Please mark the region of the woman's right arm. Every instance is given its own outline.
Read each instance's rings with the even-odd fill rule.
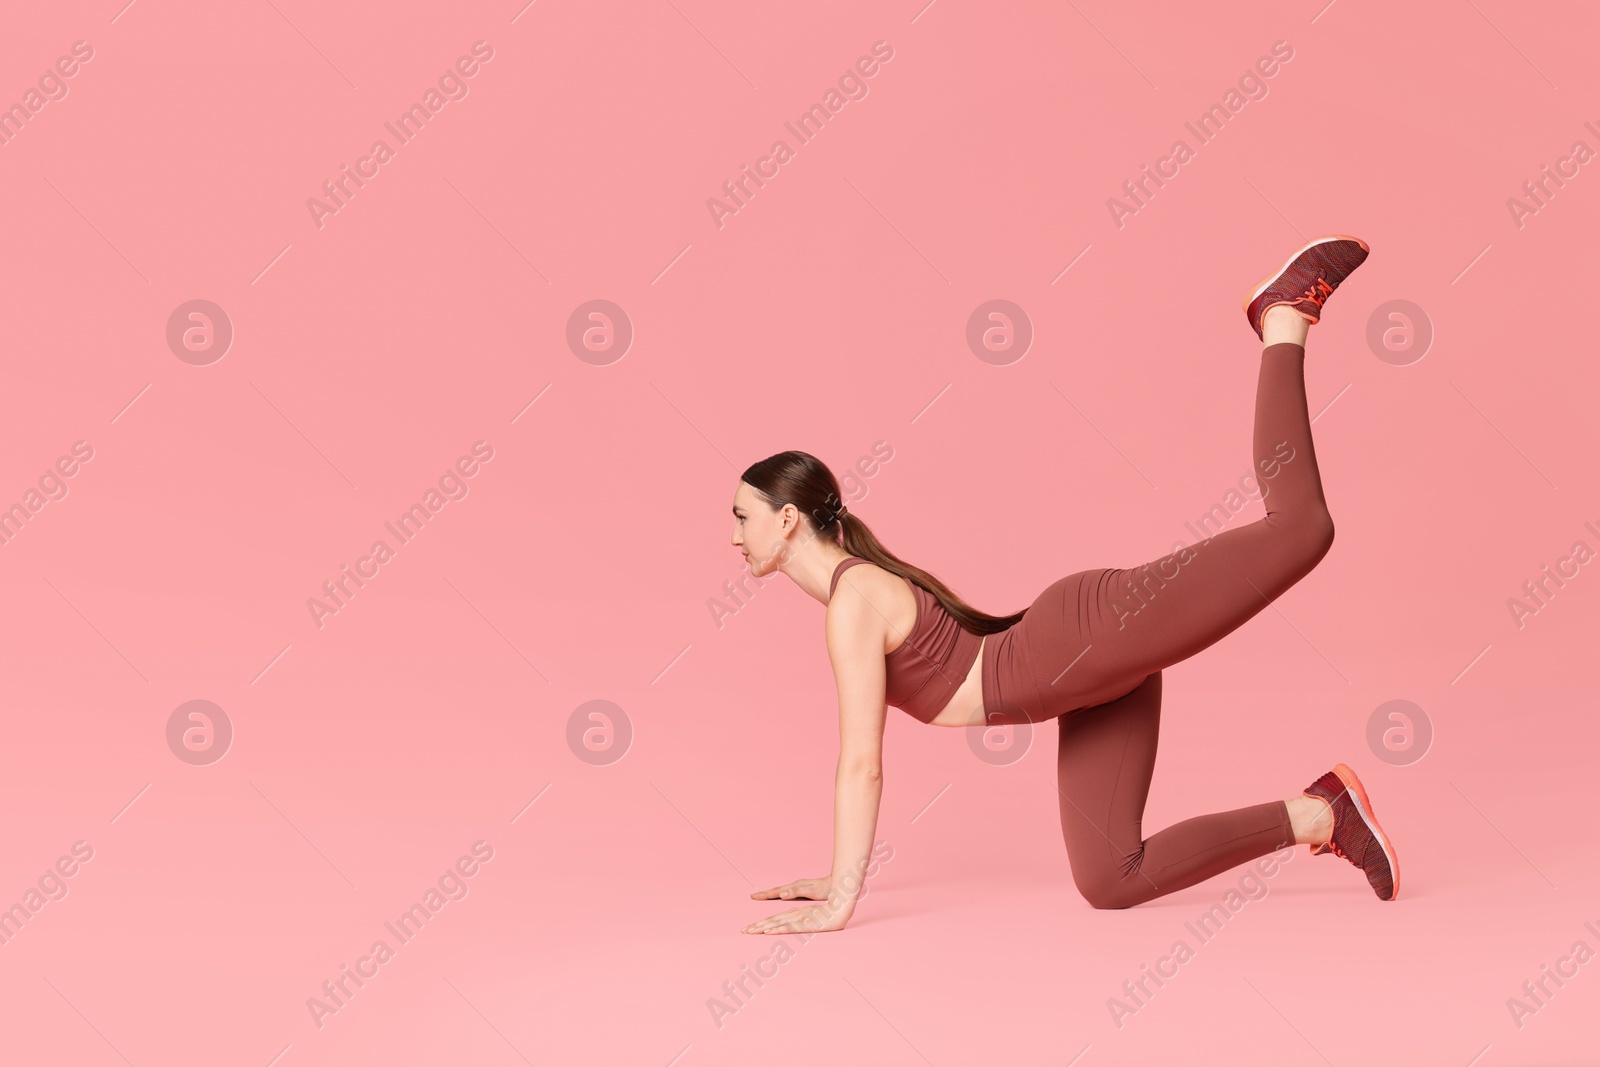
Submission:
[[[829,906],[849,918],[860,895],[873,844],[882,791],[882,738],[886,722],[886,664],[883,652],[885,616],[866,599],[865,591],[849,588],[831,601],[827,623],[829,656],[835,673],[839,713],[840,746],[836,774],[834,824],[834,855],[830,878]]]
[[[750,932],[769,933],[842,928],[851,917],[862,890],[871,853],[881,797],[882,777],[882,736],[886,720],[886,666],[883,652],[885,617],[856,590],[842,590],[829,603],[826,628],[829,654],[834,670],[839,704],[840,751],[836,769],[834,816],[834,852],[832,868],[827,879],[805,879],[752,895],[758,900],[771,898],[825,900],[826,904],[794,909],[745,928]]]

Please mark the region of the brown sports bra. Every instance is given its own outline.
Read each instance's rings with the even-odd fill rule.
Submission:
[[[899,708],[924,723],[931,723],[963,683],[979,653],[983,636],[965,630],[931,592],[908,580],[916,602],[916,619],[911,633],[902,644],[886,655],[886,703]],[[853,556],[841,561],[833,574],[829,590],[830,600],[844,569],[871,561]]]

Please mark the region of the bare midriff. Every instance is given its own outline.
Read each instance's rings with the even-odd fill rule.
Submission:
[[[931,726],[964,727],[982,725],[984,721],[982,702],[983,643],[981,641],[978,654],[973,662],[965,680],[947,703],[931,721]]]

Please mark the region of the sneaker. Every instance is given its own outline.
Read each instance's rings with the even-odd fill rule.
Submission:
[[[1363,870],[1371,887],[1381,900],[1394,900],[1398,892],[1399,867],[1393,846],[1378,824],[1366,791],[1352,769],[1344,763],[1340,763],[1304,791],[1304,795],[1319,798],[1330,805],[1334,817],[1330,842],[1311,846],[1312,855],[1320,855],[1330,852],[1345,859]]]
[[[1319,322],[1321,307],[1339,284],[1367,258],[1369,247],[1365,242],[1350,236],[1337,235],[1319,238],[1298,249],[1279,272],[1264,279],[1244,298],[1243,307],[1253,330],[1264,340],[1261,322],[1267,308],[1286,303],[1313,324]]]

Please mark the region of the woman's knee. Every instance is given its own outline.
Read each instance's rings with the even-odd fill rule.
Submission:
[[[1268,522],[1277,532],[1281,544],[1291,546],[1291,554],[1302,567],[1301,574],[1308,572],[1329,552],[1334,539],[1334,523],[1325,504],[1288,513],[1279,512],[1269,516]]]
[[[1334,540],[1335,528],[1330,512],[1325,505],[1311,511],[1305,520],[1306,526],[1306,549],[1313,565],[1321,560],[1330,550]]]
[[[1075,874],[1075,883],[1081,895],[1096,910],[1117,910],[1127,908],[1139,903],[1144,899],[1139,886],[1117,877],[1103,877],[1091,875],[1079,876]]]

